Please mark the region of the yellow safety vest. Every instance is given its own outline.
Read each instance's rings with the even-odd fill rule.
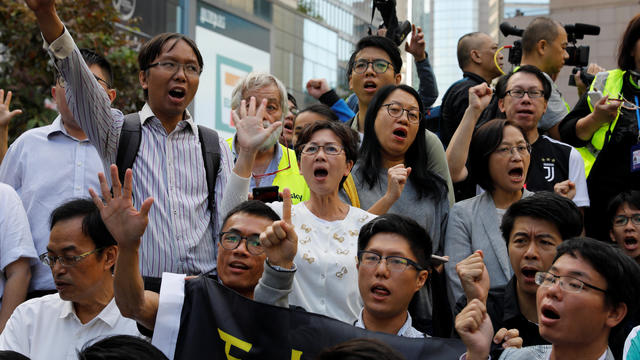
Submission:
[[[585,146],[577,149],[582,156],[585,166],[585,174],[588,177],[598,155],[606,142],[607,132],[614,129],[620,114],[620,108],[613,122],[603,124],[593,135],[590,142]],[[600,91],[605,96],[617,97],[620,93],[622,89],[625,71],[618,69],[609,71],[598,73],[590,86],[590,91]],[[589,96],[587,96],[587,103],[592,113],[594,110],[594,104]]]
[[[291,168],[277,172],[271,185],[278,186],[280,190],[286,188],[290,188],[291,194],[292,204],[296,204],[308,200],[310,197],[310,191],[303,176],[300,173],[295,152],[291,149],[287,148],[280,144],[277,144],[281,147],[282,155],[278,166],[278,170],[284,169],[289,166],[289,158],[290,160]],[[231,138],[226,140],[232,150],[233,139],[235,138]]]

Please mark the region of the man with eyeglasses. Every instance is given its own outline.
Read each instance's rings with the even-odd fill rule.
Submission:
[[[251,174],[249,191],[257,187],[278,186],[281,192],[284,188],[289,188],[291,192],[291,198],[294,204],[308,200],[310,195],[309,189],[299,170],[298,163],[294,150],[278,142],[283,132],[283,125],[286,115],[290,112],[287,102],[288,96],[285,88],[281,81],[271,74],[260,72],[252,72],[240,81],[232,91],[231,109],[238,113],[241,106],[249,107],[251,98],[255,98],[255,105],[257,109],[263,102],[265,107],[262,120],[263,126],[270,129],[270,135],[260,147],[255,157]],[[233,158],[236,162],[242,154],[237,145],[237,135],[227,140],[228,146],[231,150]]]
[[[34,14],[41,32],[55,65],[65,80],[67,98],[71,111],[100,155],[104,169],[108,172],[110,164],[116,163],[122,133],[137,133],[140,141],[132,167],[135,174],[133,186],[134,204],[139,208],[146,197],[154,197],[156,204],[151,210],[150,223],[142,242],[140,264],[143,276],[159,278],[164,271],[192,274],[208,273],[216,267],[215,235],[219,233],[221,216],[217,205],[221,198],[232,163],[228,147],[221,137],[209,145],[218,149],[219,161],[205,162],[203,156],[203,145],[199,138],[202,133],[187,110],[197,91],[203,66],[202,57],[194,41],[179,33],[162,33],[145,42],[138,53],[139,78],[146,102],[139,112],[129,115],[127,124],[136,125],[137,131],[124,130],[125,116],[119,111],[112,108],[99,83],[87,69],[78,52],[73,40],[56,13],[55,0],[26,0],[27,4]],[[131,150],[126,141],[123,148]]]
[[[287,103],[286,114],[284,118],[283,125],[282,133],[279,139],[279,143],[289,148],[293,149],[293,144],[294,126],[295,120],[299,110],[297,106],[297,102],[295,98],[291,93],[287,93]]]
[[[616,244],[628,255],[640,263],[640,191],[636,190],[628,190],[620,193],[610,201],[607,211],[610,227],[609,235],[612,242]]]
[[[66,81],[57,73],[55,85],[51,89],[51,94],[55,101],[59,114],[51,125],[44,126],[26,131],[13,142],[0,167],[0,181],[11,185],[20,196],[28,217],[34,244],[38,254],[45,252],[49,237],[49,215],[60,204],[70,199],[86,196],[88,188],[99,186],[95,173],[102,171],[102,163],[98,153],[79,124],[78,120],[69,108],[65,94]],[[103,56],[91,50],[81,48],[80,53],[96,81],[100,86],[98,90],[112,101],[116,98],[116,90],[112,88],[113,76],[111,65]],[[42,263],[34,264],[32,278],[29,288],[28,299],[55,292],[55,285],[49,268]]]
[[[547,108],[547,103],[551,93],[551,88],[544,75],[537,67],[525,65],[499,79],[496,88],[499,109],[508,120],[512,120],[523,129],[531,146],[531,158],[526,185],[528,191],[555,191],[572,199],[580,207],[589,207],[589,202],[583,161],[577,150],[570,146],[539,133],[538,123]],[[481,112],[489,103],[493,91],[485,84],[481,84],[470,89],[469,107],[465,112],[461,124],[456,131],[447,150],[447,158],[454,183],[465,180],[468,175],[466,164],[471,137]]]
[[[256,200],[245,201],[228,212],[223,222],[221,231],[218,235],[218,266],[214,272],[194,278],[178,274],[165,274],[160,292],[145,291],[141,274],[138,266],[141,238],[147,226],[148,218],[154,199],[148,198],[144,200],[139,211],[134,208],[131,201],[132,171],[128,170],[125,176],[125,184],[121,186],[116,165],[111,165],[111,175],[114,196],[109,192],[105,176],[100,175],[102,195],[106,200],[104,206],[96,193],[92,189],[91,194],[98,207],[107,227],[117,241],[120,251],[115,266],[114,288],[119,307],[123,315],[138,322],[140,331],[148,335],[150,330],[154,332],[154,338],[164,339],[167,334],[178,335],[178,328],[191,325],[181,322],[179,316],[174,323],[166,317],[162,323],[156,322],[159,306],[180,304],[176,311],[180,313],[184,297],[207,296],[194,290],[198,286],[186,287],[185,281],[205,283],[213,281],[218,282],[248,298],[253,298],[255,288],[263,272],[266,256],[259,235],[280,218],[268,205]]]
[[[575,204],[570,200],[557,194],[543,191],[522,199],[511,205],[503,216],[501,229],[503,238],[506,242],[509,260],[515,274],[506,285],[490,288],[489,274],[483,260],[483,254],[479,251],[456,264],[456,270],[465,294],[456,302],[455,313],[459,313],[472,299],[479,299],[485,306],[494,329],[505,328],[518,330],[524,346],[548,344],[546,340],[540,337],[538,329],[538,318],[536,310],[536,293],[538,286],[535,281],[535,273],[542,271],[547,271],[551,265],[556,254],[556,248],[564,240],[580,235],[583,227],[582,216]],[[504,348],[492,343],[491,354],[492,358],[498,358]]]
[[[115,303],[113,283],[113,270],[118,254],[118,246],[101,219],[98,207],[89,199],[77,199],[65,203],[55,209],[50,216],[51,230],[46,252],[40,255],[40,261],[51,270],[58,293],[29,300],[17,307],[0,336],[0,349],[16,351],[32,359],[64,359],[77,358],[77,353],[86,343],[102,336],[125,334],[139,336],[135,322],[122,316]]]
[[[499,359],[595,359],[614,360],[614,354],[608,346],[611,340],[625,336],[622,325],[623,321],[636,312],[640,288],[640,280],[637,275],[640,271],[640,266],[620,250],[612,245],[590,238],[575,238],[565,241],[557,247],[557,253],[550,270],[536,273],[535,282],[539,285],[536,295],[537,303],[536,308],[539,324],[540,335],[552,345],[539,345],[505,350]],[[492,326],[484,305],[480,300],[474,298],[456,318],[456,329],[467,346],[467,359],[488,359],[491,340]]]

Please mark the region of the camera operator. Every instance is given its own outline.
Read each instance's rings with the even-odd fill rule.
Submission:
[[[568,114],[570,109],[561,94],[553,79],[555,79],[564,65],[565,60],[569,60],[569,55],[566,50],[568,43],[567,33],[561,23],[547,17],[538,17],[529,24],[522,35],[522,58],[521,65],[532,65],[537,67],[544,73],[545,77],[552,87],[552,93],[548,103],[547,108],[538,125],[539,129],[546,131],[553,138],[559,141],[560,137],[558,129],[559,122]]]
[[[564,141],[578,148],[584,160],[588,187],[592,205],[585,213],[585,222],[587,235],[602,240],[608,239],[609,225],[605,213],[608,203],[614,196],[624,190],[640,190],[640,152],[638,144],[638,124],[640,117],[638,106],[640,95],[640,14],[637,14],[629,23],[620,43],[618,54],[618,69],[599,73],[591,84],[590,91],[582,97],[571,112],[561,123],[560,132]]]

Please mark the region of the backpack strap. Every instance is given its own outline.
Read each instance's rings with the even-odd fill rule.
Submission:
[[[198,125],[198,131],[206,175],[208,192],[208,202],[212,217],[215,218],[216,211],[215,194],[215,186],[220,166],[221,157],[219,139],[217,132],[214,130],[204,126]]]
[[[137,156],[141,141],[141,125],[139,112],[129,114],[125,115],[123,125],[121,130],[119,142],[116,159],[116,164],[118,168],[119,178],[121,183],[124,184],[124,178],[127,169],[132,168],[134,162]]]

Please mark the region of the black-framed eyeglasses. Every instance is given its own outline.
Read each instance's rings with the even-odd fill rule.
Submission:
[[[406,112],[409,122],[414,123],[418,123],[420,120],[420,114],[419,110],[415,109],[405,109],[398,103],[393,102],[391,103],[381,105],[387,107],[387,111],[389,115],[395,118],[401,118],[404,112]]]
[[[323,145],[319,145],[314,143],[306,143],[302,149],[302,153],[306,155],[312,155],[318,153],[322,148],[326,155],[336,156],[343,152],[344,148],[340,145],[335,143],[327,143]]]
[[[60,75],[58,75],[56,79],[57,84],[62,88],[66,88],[67,83],[65,79]],[[106,84],[107,89],[111,89],[112,87],[110,83],[105,80],[94,74],[94,78],[100,83],[101,81],[105,86]]]
[[[525,156],[530,155],[531,151],[531,145],[527,143],[528,144],[521,144],[514,146],[501,146],[497,148],[494,152],[499,155],[503,157],[511,156],[517,153],[521,156]]]
[[[510,96],[518,99],[523,98],[526,93],[530,97],[528,98],[534,99],[539,98],[544,96],[544,92],[543,90],[533,89],[529,90],[519,89],[514,89],[506,91],[506,94]]]
[[[579,293],[586,287],[605,293],[607,293],[607,291],[587,283],[579,279],[575,278],[571,276],[561,276],[557,275],[547,272],[537,272],[535,276],[535,283],[540,286],[549,287],[553,286],[557,281],[560,287],[560,288],[568,292],[575,293]]]
[[[157,67],[161,70],[167,73],[174,74],[182,67],[186,75],[197,77],[201,74],[202,70],[197,64],[189,63],[185,64],[167,60],[149,64],[145,70],[153,67]]]
[[[259,235],[242,236],[242,235],[234,231],[228,231],[219,233],[221,245],[224,249],[229,250],[233,250],[239,247],[242,240],[246,241],[246,247],[248,252],[253,255],[259,255],[265,252],[259,239]]]
[[[372,267],[376,267],[383,260],[385,260],[386,265],[389,270],[393,272],[402,272],[406,270],[409,266],[413,266],[418,271],[424,270],[422,267],[412,260],[404,257],[392,255],[388,256],[383,256],[374,252],[363,250],[358,251],[358,262],[361,266]]]
[[[354,62],[353,71],[359,74],[365,73],[368,68],[369,64],[371,64],[374,71],[379,74],[385,73],[389,67],[389,66],[393,66],[391,62],[383,59],[374,59],[373,61],[369,61],[365,59],[361,59]]]
[[[69,267],[74,266],[80,261],[88,256],[102,250],[106,247],[100,247],[102,248],[97,248],[79,255],[72,255],[52,256],[47,253],[44,253],[39,256],[40,261],[45,265],[53,268],[57,260],[62,266]]]
[[[617,227],[619,227],[626,226],[628,223],[630,219],[633,225],[639,225],[640,227],[640,214],[633,214],[632,216],[618,215],[615,216],[613,220],[613,225]]]

